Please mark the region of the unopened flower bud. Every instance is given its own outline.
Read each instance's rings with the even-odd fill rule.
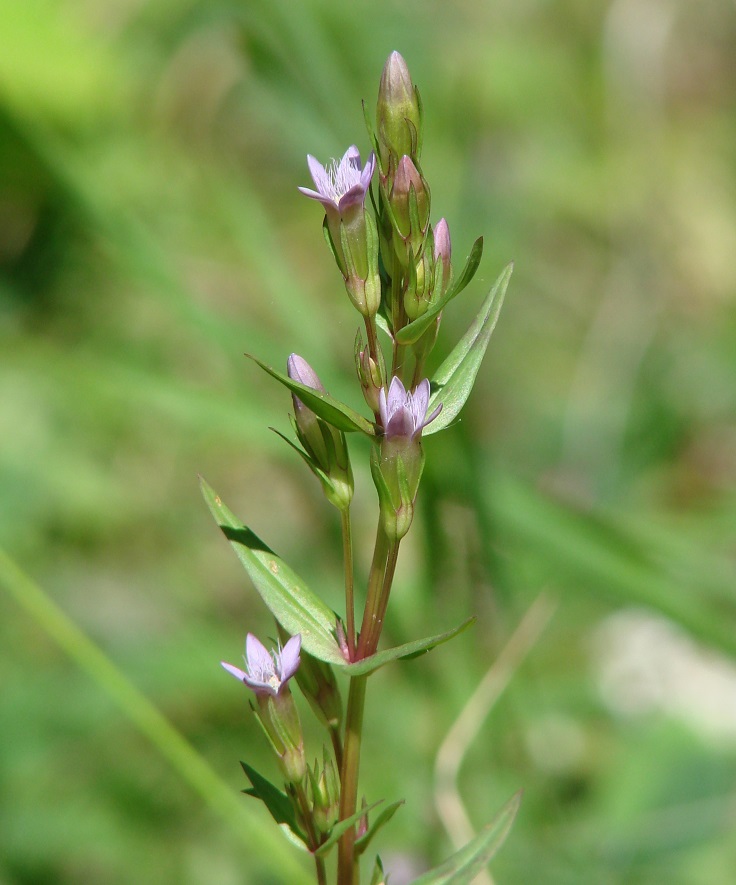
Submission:
[[[421,149],[422,127],[422,117],[419,99],[405,61],[399,53],[395,51],[387,58],[381,77],[377,106],[377,120],[378,136],[381,164],[384,171],[388,169],[391,155],[395,164],[404,153],[418,159]]]
[[[375,414],[379,414],[379,393],[383,385],[383,381],[379,367],[371,356],[368,348],[361,349],[356,346],[356,369],[366,403]]]
[[[329,757],[326,747],[323,752],[323,764],[321,771],[316,761],[313,768],[308,769],[311,792],[312,816],[316,827],[320,835],[328,835],[339,818],[339,806],[340,792],[338,776],[333,760]]]
[[[410,157],[405,154],[399,161],[389,199],[394,221],[394,245],[397,255],[404,266],[408,264],[410,252],[415,256],[420,254],[428,228],[430,205],[429,189]]]
[[[333,505],[342,510],[349,506],[353,493],[353,477],[345,434],[315,414],[297,395],[292,393],[295,431],[306,452],[306,461],[321,483],[326,496]],[[318,376],[307,362],[297,354],[291,354],[287,362],[287,372],[290,378],[318,392],[326,392]]]
[[[435,261],[441,261],[442,265],[442,294],[446,291],[449,285],[451,277],[451,241],[448,224],[443,217],[434,227],[433,231],[434,241],[434,255]]]
[[[432,301],[435,285],[435,261],[425,247],[419,260],[414,264],[410,266],[411,270],[409,284],[404,295],[404,306],[407,317],[411,321],[425,313]]]

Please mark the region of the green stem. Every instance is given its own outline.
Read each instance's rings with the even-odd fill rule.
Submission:
[[[341,772],[343,761],[343,749],[339,726],[330,726],[329,731],[330,737],[332,744],[337,770]]]
[[[353,557],[351,522],[349,507],[341,510],[341,522],[343,546],[343,554],[345,578],[345,596],[346,600],[347,640],[350,659],[354,659],[356,646],[354,602],[354,580]]]
[[[348,700],[342,774],[341,778],[340,819],[344,820],[355,813],[357,806],[358,782],[363,718],[367,680],[367,676],[359,676],[351,678]],[[340,839],[338,846],[338,885],[359,885],[359,871],[354,851],[355,835],[355,826],[350,826]]]
[[[357,660],[360,660],[366,656],[366,650],[368,642],[373,632],[373,627],[379,607],[387,561],[390,555],[391,545],[384,530],[379,517],[379,525],[377,531],[374,553],[369,579],[367,594],[357,651]]]
[[[379,643],[396,567],[399,550],[400,540],[390,543],[385,572],[380,593],[377,602],[375,616],[371,625],[364,656],[369,656],[375,653]]]
[[[364,711],[367,676],[356,676],[350,680],[341,773],[340,820],[345,820],[355,813],[357,805],[358,784],[363,716]],[[358,646],[357,660],[359,659],[371,631],[372,615],[379,605],[391,545],[384,531],[379,519],[373,557],[369,577],[364,616]],[[355,826],[348,828],[338,842],[338,885],[359,885],[359,870],[354,853]]]

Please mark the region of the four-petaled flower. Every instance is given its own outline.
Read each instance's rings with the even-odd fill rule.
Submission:
[[[339,161],[333,158],[325,167],[310,154],[306,159],[317,191],[299,186],[299,191],[305,195],[322,203],[328,212],[333,211],[342,216],[350,207],[363,205],[375,168],[375,155],[371,153],[362,170],[359,149],[353,144]]]
[[[285,646],[277,651],[270,652],[254,635],[249,633],[246,640],[246,672],[226,662],[221,662],[223,668],[252,689],[256,694],[277,696],[297,670],[300,663],[301,635],[297,634],[289,639]]]
[[[379,392],[379,410],[385,438],[390,439],[402,437],[413,440],[419,437],[424,427],[436,418],[441,410],[442,404],[438,405],[429,416],[427,415],[430,393],[430,385],[428,380],[424,379],[413,392],[407,391],[399,378],[394,375],[387,393],[384,387]]]

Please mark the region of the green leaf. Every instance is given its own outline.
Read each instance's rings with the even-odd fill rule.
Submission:
[[[249,765],[241,761],[241,766],[252,785],[252,789],[244,790],[245,793],[261,800],[265,805],[277,824],[286,824],[298,835],[299,830],[293,806],[287,795],[276,787]]]
[[[280,557],[272,551],[249,529],[238,520],[205,481],[201,479],[202,492],[213,516],[235,551],[265,603],[274,616],[290,634],[301,634],[303,647],[312,655],[328,663],[343,665],[345,661],[333,633],[336,620],[334,612],[318,597],[312,593],[306,585]]]
[[[327,840],[318,847],[314,852],[315,855],[321,857],[326,855],[337,842],[344,832],[360,820],[361,817],[385,800],[379,800],[369,806],[363,807],[350,817],[338,822],[332,829]]]
[[[450,287],[444,295],[421,316],[398,331],[396,335],[397,342],[402,345],[415,343],[430,326],[450,301],[454,298],[469,284],[476,272],[481,259],[483,248],[483,238],[479,237],[474,243],[462,272],[457,280]]]
[[[336,428],[345,432],[361,431],[372,438],[375,434],[374,426],[360,414],[327,393],[317,390],[293,380],[286,374],[277,371],[250,354],[245,354],[265,371],[297,395],[301,401],[320,417]]]
[[[440,402],[444,405],[438,417],[427,426],[423,432],[425,436],[443,429],[455,419],[468,398],[499,315],[513,268],[513,262],[505,268],[484,301],[475,319],[463,337],[438,369],[433,379],[433,392],[427,409],[431,412]]]
[[[340,665],[342,670],[351,676],[355,676],[368,674],[395,660],[408,660],[418,656],[451,639],[463,631],[475,621],[475,617],[471,617],[457,627],[443,633],[428,638],[417,640],[386,650],[377,653],[365,659],[348,664],[343,658]]]
[[[384,809],[369,828],[367,832],[355,842],[355,852],[359,855],[365,851],[376,834],[386,823],[388,823],[400,806],[404,805],[404,799],[393,803]]]
[[[496,816],[473,840],[442,864],[413,881],[413,885],[470,885],[479,872],[483,870],[504,842],[510,830],[519,807],[522,795],[520,791],[502,808]]]

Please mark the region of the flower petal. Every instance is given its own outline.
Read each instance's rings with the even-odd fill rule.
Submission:
[[[310,198],[318,201],[322,203],[326,209],[333,209],[337,210],[337,205],[333,199],[316,191],[301,186],[297,188],[301,193]]]
[[[247,673],[231,664],[225,662],[221,662],[221,666],[228,672],[240,681],[243,682],[247,677]]]
[[[407,398],[406,389],[398,376],[394,376],[389,387],[387,398],[387,409],[389,416],[389,421],[391,416],[397,409],[401,408],[405,405]]]
[[[325,183],[329,181],[329,176],[325,168],[316,158],[311,155],[307,155],[307,164],[315,185],[318,191],[323,194],[325,190]]]
[[[263,678],[264,674],[274,673],[274,662],[272,656],[263,644],[252,634],[248,632],[246,640],[246,660],[247,668],[250,678],[257,680]]]
[[[301,634],[296,634],[290,638],[282,650],[280,656],[280,674],[281,684],[284,685],[296,672],[300,664]]]

